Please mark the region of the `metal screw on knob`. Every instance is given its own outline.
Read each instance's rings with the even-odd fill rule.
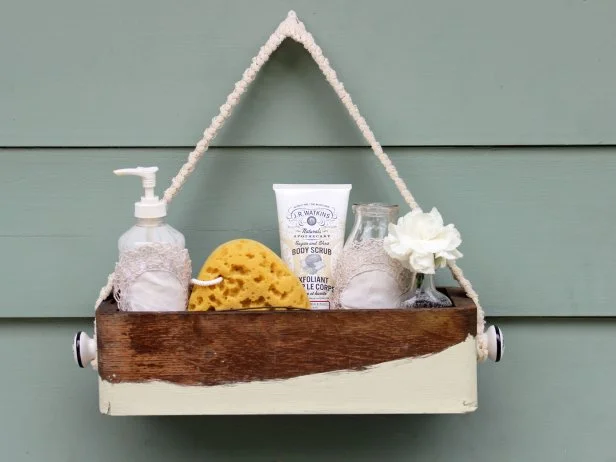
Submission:
[[[75,334],[72,347],[73,351],[73,359],[79,367],[84,368],[92,361],[96,358],[96,341],[88,336],[84,331],[80,331]]]
[[[498,362],[502,359],[504,352],[505,347],[503,334],[500,328],[495,325],[493,325],[488,328],[486,333],[488,338],[488,356],[493,362]]]

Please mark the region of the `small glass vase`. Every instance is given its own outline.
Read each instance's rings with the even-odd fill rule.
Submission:
[[[401,307],[406,308],[428,308],[449,307],[454,306],[452,302],[447,296],[440,292],[435,287],[433,274],[416,273],[414,288],[410,293],[411,295],[409,298],[402,302]]]

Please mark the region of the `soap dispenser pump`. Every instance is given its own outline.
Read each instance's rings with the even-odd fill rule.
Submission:
[[[144,190],[143,196],[134,206],[134,214],[137,220],[136,224],[123,234],[118,241],[119,256],[114,278],[114,296],[118,303],[119,309],[125,311],[178,311],[185,310],[188,296],[188,288],[192,269],[190,259],[185,246],[185,239],[183,235],[163,220],[167,213],[166,203],[155,195],[156,177],[157,167],[138,167],[114,170],[115,174],[121,176],[129,175],[141,177]]]
[[[137,167],[114,170],[114,173],[119,176],[132,175],[141,177],[145,195],[141,197],[141,201],[135,203],[135,217],[140,218],[162,218],[166,216],[166,203],[155,196],[154,191],[156,184],[156,174],[159,167]]]

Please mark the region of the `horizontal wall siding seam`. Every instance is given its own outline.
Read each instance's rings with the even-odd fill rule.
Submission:
[[[593,143],[589,144],[579,143],[581,144],[471,144],[467,145],[461,144],[434,144],[428,145],[416,144],[391,144],[382,146],[385,151],[392,149],[420,149],[424,150],[451,149],[503,150],[512,149],[521,150],[530,149],[568,149],[573,150],[582,148],[615,149],[616,144]],[[195,146],[183,145],[95,145],[71,146],[47,144],[49,145],[0,145],[0,151],[5,150],[113,150],[121,149],[126,150],[159,150],[170,149],[191,151]],[[248,150],[263,149],[281,150],[288,149],[295,150],[310,149],[359,149],[364,148],[369,149],[369,145],[363,144],[329,145],[235,145],[231,144],[219,145],[213,144],[209,150],[227,150],[244,149]]]

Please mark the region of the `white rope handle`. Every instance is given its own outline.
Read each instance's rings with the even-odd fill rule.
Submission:
[[[262,47],[244,72],[241,80],[236,83],[233,90],[219,110],[219,114],[213,118],[209,127],[205,129],[203,136],[192,151],[164,194],[163,198],[168,204],[175,197],[195,168],[197,163],[209,147],[218,132],[230,115],[249,85],[253,82],[257,74],[273,53],[287,37],[302,44],[314,60],[358,127],[364,137],[394,183],[402,196],[411,209],[416,209],[418,205],[406,184],[376,138],[334,70],[313,37],[292,10]],[[478,296],[471,284],[454,261],[449,261],[448,264],[453,276],[477,307],[477,358],[482,361],[488,356],[487,337],[484,333],[485,323],[483,310],[479,302]],[[112,289],[113,273],[109,278],[107,284],[102,290],[96,303],[96,307],[109,295]]]
[[[223,281],[223,277],[217,277],[217,278],[210,280],[200,280],[195,278],[191,279],[191,284],[202,287],[207,287],[219,284]]]

